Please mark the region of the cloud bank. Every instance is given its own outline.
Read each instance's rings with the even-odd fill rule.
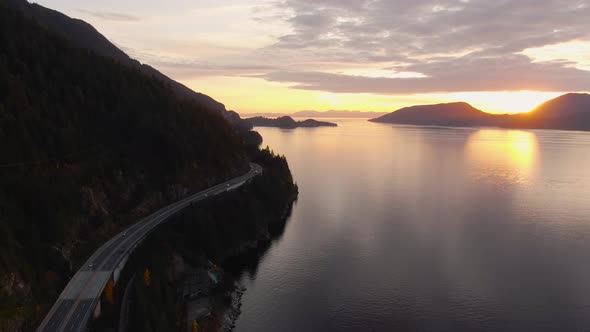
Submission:
[[[571,61],[536,62],[520,53],[527,49],[577,40],[590,42],[590,7],[588,1],[572,0],[528,0],[510,1],[450,0],[444,1],[422,0],[288,0],[275,4],[284,14],[292,32],[279,37],[277,42],[263,50],[269,57],[290,60],[291,69],[287,66],[260,76],[271,81],[292,83],[293,88],[334,92],[396,94],[467,91],[535,90],[544,91],[587,91],[590,86],[590,72],[575,68]],[[328,63],[346,64],[350,66],[381,65],[383,71],[421,73],[425,78],[397,78],[369,77],[342,74],[321,70],[322,65]]]
[[[275,0],[232,0],[233,6],[211,3],[166,15],[150,12],[141,16],[128,15],[127,7],[115,8],[111,11],[81,11],[125,32],[129,22],[134,22],[135,30],[145,32],[126,48],[132,55],[180,79],[219,76],[256,77],[271,82],[279,82],[296,89],[343,93],[367,93],[392,95],[481,91],[590,91],[590,67],[580,65],[581,60],[590,48],[590,0]],[[587,45],[578,52],[574,48],[561,56],[531,56],[529,50],[543,50],[545,46],[573,42]],[[146,34],[153,26],[158,26],[158,33]],[[169,8],[186,7],[188,3],[183,2]],[[120,40],[131,38],[123,33]]]
[[[78,9],[77,11],[103,20],[124,22],[128,21],[132,22],[133,21],[139,21],[143,19],[141,17],[127,14],[114,12],[101,11]]]

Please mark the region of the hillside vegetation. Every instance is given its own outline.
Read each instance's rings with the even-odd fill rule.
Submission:
[[[189,99],[182,99],[162,80],[76,45],[13,7],[0,2],[0,326],[45,311],[58,294],[76,266],[103,240],[127,224],[181,196],[246,171],[252,151],[258,151],[257,146],[246,147],[244,141],[229,124],[222,114]],[[259,144],[259,136],[252,134],[253,141]]]

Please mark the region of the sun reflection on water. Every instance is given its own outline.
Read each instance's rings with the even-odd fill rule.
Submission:
[[[469,138],[466,145],[466,154],[472,177],[479,181],[489,184],[505,184],[509,183],[516,184],[525,184],[529,182],[533,175],[538,156],[538,144],[536,135],[532,132],[516,130],[482,129],[473,133]]]

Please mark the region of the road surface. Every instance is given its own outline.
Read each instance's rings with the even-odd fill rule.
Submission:
[[[251,163],[249,172],[241,176],[209,188],[165,207],[131,226],[122,232],[116,235],[95,251],[69,282],[48,314],[37,330],[39,332],[53,332],[64,331],[69,332],[86,330],[87,324],[100,298],[104,288],[119,263],[155,228],[164,222],[171,216],[193,203],[208,197],[238,188],[248,180],[262,173],[261,166]]]

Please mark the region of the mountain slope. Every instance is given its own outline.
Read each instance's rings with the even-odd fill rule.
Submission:
[[[569,93],[550,100],[538,106],[530,112],[512,116],[509,126],[516,128],[538,128],[551,129],[574,130],[590,130],[590,94],[585,94]]]
[[[555,118],[590,114],[590,94],[576,93],[569,93],[550,100],[536,107],[531,113],[538,117]]]
[[[454,126],[472,126],[490,124],[493,120],[494,116],[490,114],[481,111],[464,102],[458,102],[456,103],[450,103],[431,105],[425,105],[406,107],[389,114],[369,120],[373,122],[396,123],[400,124],[423,125]]]
[[[78,44],[79,46],[93,51],[100,55],[114,59],[126,65],[140,65],[138,61],[133,60],[122,51],[120,50],[89,24],[81,20],[70,18],[62,13],[42,6],[34,3],[30,4],[26,1],[20,0],[5,0],[8,5],[21,10],[24,15],[34,19],[40,24],[61,35],[71,42]]]
[[[155,77],[171,87],[177,96],[195,101],[206,108],[220,112],[233,124],[237,126],[244,125],[240,119],[228,114],[223,104],[204,94],[196,92],[180,83],[173,80],[152,67],[131,58],[102,35],[91,25],[81,20],[71,18],[57,11],[35,4],[30,4],[25,0],[4,0],[9,6],[20,9],[26,16],[34,19],[42,25],[59,34],[71,42],[83,48],[93,51],[100,55],[110,58],[128,66],[139,68],[142,72]]]
[[[99,55],[77,45],[13,7],[0,2],[0,280],[0,331],[6,314],[22,307],[14,316],[25,315],[22,321],[35,322],[26,313],[37,315],[36,305],[51,302],[66,281],[72,267],[79,263],[89,251],[115,231],[164,204],[186,194],[247,170],[248,153],[242,139],[220,114],[192,100],[180,100],[167,84],[132,67]]]

